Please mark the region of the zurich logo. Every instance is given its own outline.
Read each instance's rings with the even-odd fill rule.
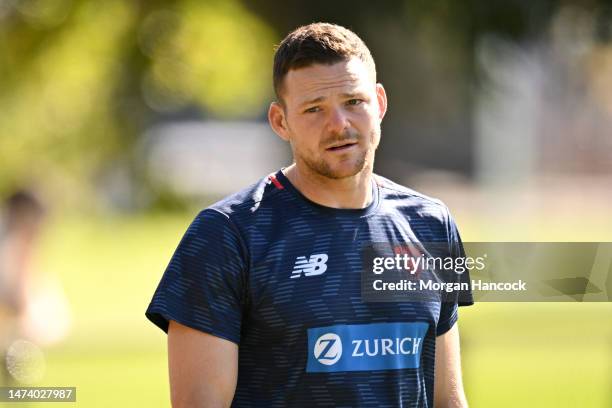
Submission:
[[[314,346],[314,356],[319,363],[329,366],[334,364],[341,358],[342,352],[342,343],[340,338],[337,334],[331,333],[327,333],[320,336],[317,340]]]
[[[319,372],[365,371],[413,368],[419,368],[421,359],[422,351],[429,328],[429,324],[425,322],[387,322],[383,323],[344,324],[322,327],[307,328],[308,342],[308,358],[306,371],[310,373]]]

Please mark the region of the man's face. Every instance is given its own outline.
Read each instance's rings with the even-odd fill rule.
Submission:
[[[380,123],[386,110],[386,96],[381,84],[376,84],[372,74],[361,60],[354,58],[331,65],[317,64],[307,67],[289,71],[284,79],[282,97],[285,105],[283,109],[278,103],[271,106],[269,117],[273,128],[282,138],[290,142],[295,161],[301,167],[328,178],[339,179],[354,176],[366,169],[372,169],[375,151],[380,141]]]

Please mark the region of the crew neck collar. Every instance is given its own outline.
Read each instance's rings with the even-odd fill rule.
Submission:
[[[379,205],[379,189],[374,177],[374,174],[371,178],[372,200],[365,208],[350,209],[330,207],[314,202],[302,194],[290,181],[283,172],[284,168],[276,172],[275,176],[282,186],[299,199],[304,204],[319,211],[333,216],[348,217],[365,217],[374,213],[377,209]]]

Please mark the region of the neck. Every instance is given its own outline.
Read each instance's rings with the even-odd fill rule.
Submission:
[[[372,189],[371,185],[372,173],[372,168],[368,165],[359,173],[354,176],[340,179],[334,179],[323,176],[303,168],[295,163],[284,169],[283,172],[296,189],[310,200],[318,204],[328,207],[343,209],[361,209],[366,207],[372,202]]]

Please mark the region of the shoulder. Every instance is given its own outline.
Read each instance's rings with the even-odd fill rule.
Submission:
[[[439,199],[431,197],[399,184],[380,176],[376,175],[376,181],[379,187],[381,199],[388,211],[394,214],[400,214],[402,218],[407,219],[412,229],[423,242],[438,242],[442,241],[453,242],[460,240],[455,222],[448,208],[444,202]]]
[[[259,215],[262,203],[275,202],[281,190],[271,181],[274,173],[263,178],[249,186],[218,201],[207,207],[200,210],[188,228],[183,241],[183,247],[184,251],[195,253],[197,249],[205,247],[218,251],[239,251],[245,259],[249,256],[246,243],[249,229]]]
[[[200,218],[213,218],[218,220],[225,219],[231,223],[238,222],[242,223],[246,220],[252,219],[257,216],[262,206],[267,205],[277,205],[277,202],[283,199],[279,196],[283,188],[278,185],[275,178],[275,172],[267,175],[251,185],[218,201],[202,210],[198,216]]]
[[[445,203],[439,199],[429,196],[397,183],[379,175],[374,174],[374,178],[380,190],[382,200],[394,202],[397,206],[404,207],[416,208],[433,212],[438,212],[445,216],[448,216],[449,210]]]

